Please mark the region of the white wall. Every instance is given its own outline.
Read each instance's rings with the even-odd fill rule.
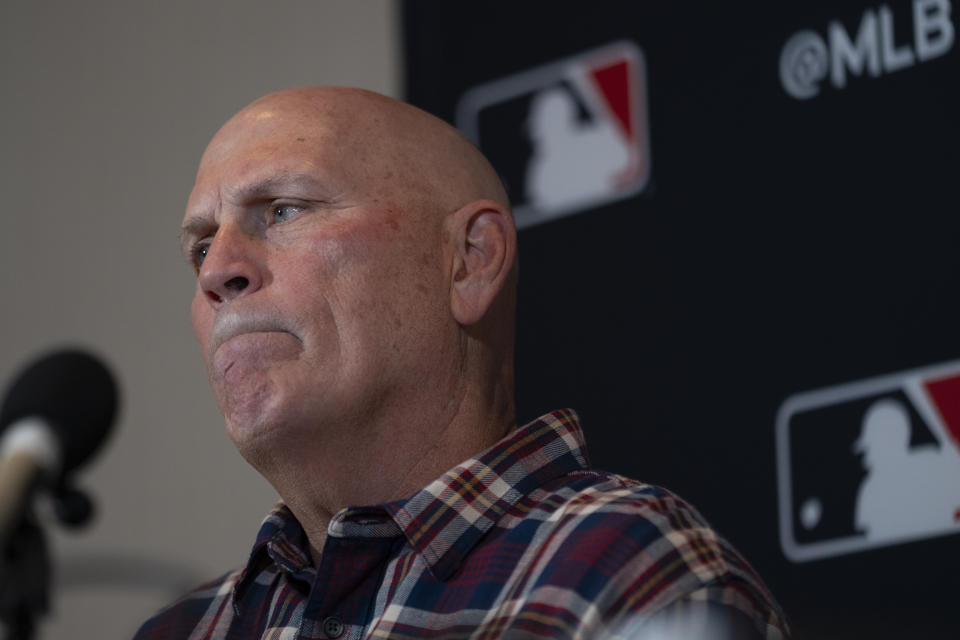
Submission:
[[[52,532],[51,544],[57,571],[53,614],[42,628],[41,638],[128,638],[143,619],[195,581],[214,577],[244,560],[261,519],[275,499],[271,488],[244,464],[223,432],[222,421],[211,398],[187,318],[194,277],[178,253],[177,228],[201,150],[220,124],[243,105],[270,90],[309,84],[349,84],[398,95],[400,72],[398,8],[387,0],[281,0],[49,1],[7,0],[0,4],[0,37],[3,98],[0,122],[0,384],[33,356],[56,345],[75,344],[94,348],[112,364],[124,389],[122,412],[111,442],[82,478],[99,503],[100,515],[93,527],[78,533]]]

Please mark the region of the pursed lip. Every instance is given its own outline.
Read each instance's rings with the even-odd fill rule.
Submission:
[[[288,333],[299,341],[299,336],[274,315],[255,312],[240,312],[230,311],[216,315],[211,334],[211,354],[215,354],[222,345],[234,337],[246,334],[262,332],[277,332]]]

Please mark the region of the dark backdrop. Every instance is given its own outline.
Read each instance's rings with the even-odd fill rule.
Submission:
[[[478,145],[495,157],[516,202],[529,199],[521,184],[532,153],[522,124],[530,115],[530,97],[548,85],[557,61],[572,60],[612,43],[632,43],[643,55],[633,102],[650,137],[639,147],[650,170],[637,192],[522,228],[517,395],[520,421],[566,405],[581,412],[594,465],[671,488],[692,502],[745,553],[772,588],[803,637],[960,637],[960,625],[952,609],[960,592],[960,536],[916,533],[908,542],[869,545],[854,521],[853,504],[865,474],[862,457],[851,450],[865,412],[876,376],[911,412],[912,447],[927,443],[946,456],[957,443],[923,421],[916,397],[903,395],[909,369],[930,380],[930,368],[960,360],[960,160],[960,52],[953,42],[957,16],[948,0],[831,3],[583,2],[446,3],[408,0],[404,5],[407,99],[452,122],[479,124]],[[787,530],[800,546],[845,538],[852,547],[809,559],[790,559],[780,535]],[[792,409],[787,400],[801,393],[860,381],[870,388],[844,387]],[[541,76],[520,76],[515,102],[503,98],[504,79],[542,66]],[[820,500],[808,525],[800,525],[800,497],[809,493]],[[481,104],[462,116],[464,96],[480,85]],[[933,492],[951,491],[931,476],[925,480]],[[778,411],[783,438],[777,453]]]

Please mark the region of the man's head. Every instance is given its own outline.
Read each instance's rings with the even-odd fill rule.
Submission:
[[[184,249],[197,270],[198,281],[191,314],[211,382],[233,440],[254,466],[270,466],[270,450],[346,446],[358,429],[370,428],[369,438],[404,438],[409,430],[398,426],[419,418],[425,437],[430,423],[452,417],[464,402],[478,402],[477,394],[503,395],[503,386],[512,387],[512,321],[515,272],[515,234],[505,193],[487,161],[456,130],[422,111],[377,94],[344,88],[304,88],[267,95],[235,115],[214,137],[203,156],[183,224]],[[392,420],[399,432],[387,433]]]

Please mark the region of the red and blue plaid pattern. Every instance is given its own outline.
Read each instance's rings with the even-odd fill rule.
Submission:
[[[551,413],[512,433],[491,448],[451,470],[407,500],[370,507],[344,509],[332,519],[318,569],[311,565],[308,539],[291,513],[281,504],[265,519],[246,567],[198,589],[152,618],[138,631],[137,640],[180,638],[282,639],[305,638],[612,638],[657,637],[662,629],[716,629],[715,620],[730,621],[735,634],[708,637],[742,637],[743,628],[757,638],[785,638],[785,626],[775,602],[744,559],[711,529],[694,509],[666,490],[589,468],[581,428],[573,410]]]

